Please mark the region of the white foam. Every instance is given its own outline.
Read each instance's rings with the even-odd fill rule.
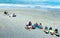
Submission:
[[[33,5],[21,4],[0,4],[0,7],[22,7],[33,8],[53,8],[60,9],[60,6],[55,6],[43,5]]]

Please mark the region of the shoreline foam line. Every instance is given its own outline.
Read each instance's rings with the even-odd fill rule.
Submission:
[[[0,4],[0,7],[22,7],[33,8],[49,8],[60,9],[60,6],[55,6],[43,5],[34,5],[22,4]]]

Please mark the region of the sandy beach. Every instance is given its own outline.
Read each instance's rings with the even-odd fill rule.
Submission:
[[[42,23],[43,24],[43,29],[45,26],[52,27],[54,29],[58,28],[59,29],[59,33],[60,33],[60,27],[59,26],[60,26],[60,15],[59,14],[60,14],[59,12],[60,12],[60,11],[56,11],[56,10],[49,10],[48,11],[44,9],[44,10],[41,10],[41,9],[40,10],[34,9],[33,8],[29,9],[29,8],[2,8],[0,9],[0,38],[48,38],[49,37],[49,38],[58,38],[58,37],[56,37],[55,35],[54,36],[52,36],[50,34],[46,34],[43,32],[43,30],[40,30],[40,29],[31,30],[31,31],[29,31],[24,28],[27,23],[27,22],[32,21],[33,24],[37,22],[39,24],[39,23]],[[10,17],[4,14],[4,11],[7,11],[9,14],[13,14],[14,13],[16,14],[16,17]],[[60,38],[60,37],[59,38]]]

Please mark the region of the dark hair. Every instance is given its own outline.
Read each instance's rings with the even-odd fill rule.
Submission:
[[[52,30],[52,27],[50,27],[49,30]]]
[[[45,29],[48,29],[47,25],[46,27],[45,25]]]
[[[42,23],[39,24],[42,25]]]
[[[30,20],[28,25],[32,25],[32,22]]]
[[[5,11],[4,14],[5,14],[9,13]]]
[[[58,29],[55,29],[55,32],[58,33]]]

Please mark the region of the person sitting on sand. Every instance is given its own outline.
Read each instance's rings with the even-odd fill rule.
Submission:
[[[39,29],[43,29],[42,23],[39,24]]]
[[[13,14],[9,14],[9,17],[16,17],[16,14],[14,12]]]
[[[55,29],[55,34],[58,38],[60,35],[58,31],[58,29]]]
[[[28,24],[30,27],[32,24],[32,22],[30,20]]]
[[[44,31],[47,35],[49,32],[48,27],[46,25]]]
[[[12,17],[16,17],[16,15],[17,14],[13,13]]]
[[[45,26],[45,30],[48,30],[48,28],[49,27]]]
[[[55,31],[54,33],[54,29],[53,31],[51,26],[49,29],[50,34],[53,35],[54,35]]]
[[[55,33],[58,33],[58,29],[55,29]]]
[[[40,28],[38,24],[39,23],[35,23],[33,26],[36,28]]]
[[[7,14],[9,13],[5,11],[4,14],[8,15]]]
[[[25,28],[27,29],[31,29],[32,27],[32,22],[30,20],[29,22],[26,26]]]

